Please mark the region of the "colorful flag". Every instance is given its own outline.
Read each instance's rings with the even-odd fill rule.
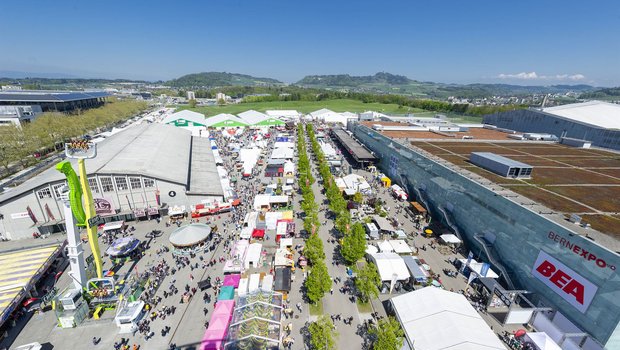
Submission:
[[[56,221],[56,220],[52,212],[47,203],[46,203],[44,207],[46,212],[48,216],[51,221]]]
[[[33,212],[29,206],[27,206],[27,211],[29,216],[35,225],[36,223],[37,225],[38,221],[35,216]]]

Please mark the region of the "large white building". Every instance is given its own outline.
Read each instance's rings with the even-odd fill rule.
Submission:
[[[349,119],[357,120],[357,115],[350,113],[346,112],[347,114],[335,112],[326,108],[325,108],[312,112],[309,114],[312,120],[321,121],[325,123],[339,123],[346,126]]]
[[[484,123],[494,125],[498,127],[522,132],[551,133],[559,138],[568,138],[591,141],[594,146],[620,150],[620,105],[597,101],[578,103],[539,109],[527,109],[504,112],[485,116]]]
[[[160,209],[163,205],[185,207],[211,200],[223,201],[223,191],[208,138],[193,137],[189,131],[160,124],[141,124],[130,127],[98,143],[97,158],[86,160],[88,180],[96,205],[98,214],[110,220],[127,220],[146,212]],[[65,177],[53,167],[17,186],[0,194],[0,233],[12,239],[31,237],[33,232],[55,232],[63,229],[63,213],[59,190],[65,183]],[[75,170],[77,161],[72,161]]]

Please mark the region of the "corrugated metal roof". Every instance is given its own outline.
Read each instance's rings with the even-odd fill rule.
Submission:
[[[185,129],[155,123],[130,126],[123,131],[109,137],[97,144],[97,157],[86,161],[86,169],[88,174],[117,174],[140,175],[179,184],[186,184],[188,179],[191,132]],[[0,203],[49,183],[64,181],[65,177],[53,167],[46,170],[39,175],[26,181],[15,188],[0,195]],[[70,161],[77,170],[77,159]]]

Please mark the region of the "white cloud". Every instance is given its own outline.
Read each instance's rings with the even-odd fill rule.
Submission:
[[[520,72],[522,73],[512,74],[503,74],[503,73],[498,75],[498,78],[503,79],[520,79],[524,80],[537,79],[538,75],[534,72],[525,73],[527,72]]]
[[[497,78],[504,79],[530,80],[560,80],[558,81],[566,80],[577,81],[582,80],[586,78],[583,74],[571,74],[573,75],[566,74],[550,75],[552,76],[543,75],[539,75],[535,72],[522,72],[514,74],[507,74],[503,73],[498,75]]]

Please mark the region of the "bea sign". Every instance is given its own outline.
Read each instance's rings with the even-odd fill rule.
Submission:
[[[583,313],[585,313],[596,293],[598,287],[560,262],[543,251],[540,252],[532,270],[533,275],[569,303]]]

